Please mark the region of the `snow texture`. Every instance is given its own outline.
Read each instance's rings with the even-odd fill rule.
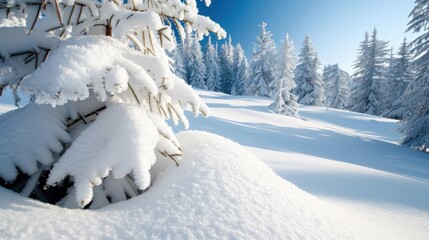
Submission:
[[[300,106],[300,114],[306,121],[266,112],[266,107],[271,103],[270,99],[227,95],[199,90],[202,99],[210,105],[212,118],[204,119],[190,119],[193,128],[223,135],[239,143],[262,159],[277,174],[288,181],[282,180],[252,155],[230,141],[211,135],[195,132],[186,132],[178,135],[184,155],[179,168],[173,165],[159,176],[147,192],[130,200],[95,211],[69,210],[31,200],[5,189],[0,189],[0,236],[7,239],[14,238],[50,239],[67,238],[126,238],[131,239],[154,238],[162,239],[193,238],[239,238],[312,239],[311,234],[320,239],[426,239],[429,219],[429,167],[426,154],[399,146],[400,135],[395,132],[399,121],[346,111],[318,107]],[[319,198],[315,198],[301,191],[289,182]],[[8,109],[0,108],[0,112]]]
[[[102,101],[106,100],[108,96],[106,92],[120,93],[126,88],[128,83],[138,91],[143,88],[154,95],[158,94],[158,87],[156,83],[161,84],[162,78],[169,75],[169,69],[164,65],[160,59],[152,56],[144,56],[120,42],[112,38],[100,36],[89,36],[85,37],[78,37],[72,38],[64,42],[33,74],[23,80],[21,87],[30,94],[35,94],[36,102],[40,104],[45,103],[56,105],[62,105],[69,101],[83,100],[89,97],[90,87]],[[128,77],[127,71],[132,77],[127,81]],[[151,76],[147,73],[151,70]],[[118,88],[111,85],[118,85]],[[144,65],[146,69],[140,67]]]
[[[93,123],[74,141],[72,145],[54,166],[49,176],[48,183],[51,185],[59,182],[67,176],[73,177],[75,183],[76,195],[76,200],[82,208],[92,200],[93,196],[92,188],[101,184],[103,178],[107,177],[112,170],[113,177],[118,179],[124,177],[131,172],[138,187],[142,190],[146,189],[149,185],[151,180],[149,170],[156,160],[154,149],[158,139],[157,130],[148,117],[145,111],[139,107],[133,106],[127,106],[123,104],[117,104],[106,107],[108,108],[98,116],[97,120]]]
[[[49,166],[55,161],[54,154],[59,154],[63,149],[63,144],[72,141],[66,130],[65,122],[68,116],[67,111],[65,111],[65,107],[61,108],[53,109],[49,106],[45,105],[30,104],[25,107],[13,110],[1,115],[0,116],[0,123],[2,127],[0,129],[0,157],[0,177],[6,181],[14,181],[18,174],[17,168],[22,172],[30,176],[38,171],[38,165]]]
[[[97,211],[67,210],[25,199],[5,189],[0,189],[1,205],[0,217],[4,220],[0,224],[1,236],[7,238],[37,238],[52,239],[60,237],[68,237],[79,238],[91,236],[91,238],[173,239],[230,238],[264,238],[268,236],[274,238],[303,239],[348,239],[352,237],[342,226],[340,221],[327,211],[331,206],[300,190],[292,184],[275,175],[271,169],[242,147],[231,141],[215,135],[201,132],[185,132],[178,135],[178,139],[182,143],[185,156],[182,160],[179,168],[170,168],[159,178],[148,192],[131,200],[109,206]],[[21,208],[27,206],[25,211],[15,212],[13,208]],[[63,221],[57,221],[60,216]]]

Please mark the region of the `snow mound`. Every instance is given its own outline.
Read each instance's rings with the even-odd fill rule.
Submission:
[[[326,203],[299,189],[294,185],[282,179],[257,158],[239,145],[229,140],[212,134],[201,132],[188,131],[178,134],[178,138],[182,145],[184,156],[180,163],[180,167],[171,167],[158,177],[151,189],[144,194],[128,201],[117,203],[96,211],[63,209],[24,198],[0,187],[0,236],[5,239],[18,238],[56,239],[61,236],[76,238],[94,238],[173,239],[216,239],[220,238],[247,239],[264,239],[268,237],[274,239],[349,239],[353,238],[346,232],[347,227],[337,219]]]

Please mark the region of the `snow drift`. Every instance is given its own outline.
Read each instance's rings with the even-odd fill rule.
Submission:
[[[96,211],[65,209],[31,200],[0,187],[0,235],[4,239],[19,238],[55,239],[59,237],[76,238],[94,238],[205,239],[230,238],[248,239],[252,238],[261,239],[268,237],[275,239],[352,239],[346,229],[329,209],[326,203],[302,191],[292,184],[282,179],[252,154],[239,145],[231,141],[209,133],[188,131],[178,134],[178,139],[182,144],[184,155],[179,168],[171,167],[158,177],[151,189],[144,194],[127,201],[114,204]]]

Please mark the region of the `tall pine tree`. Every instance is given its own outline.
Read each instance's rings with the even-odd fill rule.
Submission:
[[[307,35],[304,40],[300,55],[299,56],[299,63],[296,69],[295,74],[296,75],[295,79],[297,86],[294,91],[298,98],[298,102],[302,104],[319,106],[323,106],[325,97],[324,92],[322,76],[318,72],[321,64],[320,63],[317,54],[312,45],[309,34]]]
[[[220,60],[221,78],[221,90],[223,93],[230,94],[231,92],[232,85],[233,79],[233,70],[234,52],[234,48],[232,44],[232,40],[230,36],[229,35],[228,41],[224,42],[221,46]]]
[[[408,100],[402,98],[403,95],[410,82],[413,80],[414,74],[412,68],[411,59],[411,55],[408,43],[404,39],[397,54],[399,56],[392,59],[389,67],[388,74],[388,79],[386,79],[386,93],[384,97],[385,101],[384,107],[386,111],[383,115],[390,118],[401,119],[410,114],[404,104]]]
[[[219,60],[217,54],[216,49],[211,42],[211,37],[209,36],[207,47],[204,60],[206,67],[206,86],[208,90],[215,91],[220,91],[221,89]]]
[[[378,39],[376,27],[374,29],[370,40],[367,32],[365,35],[365,40],[361,43],[358,56],[354,66],[355,72],[353,75],[353,86],[351,92],[350,104],[352,112],[353,111],[375,115],[380,115],[382,112],[383,85],[385,80],[387,61],[388,47],[387,49],[388,42],[383,40]]]
[[[234,49],[233,74],[232,72],[232,75],[233,83],[232,81],[231,95],[244,95],[246,92],[246,87],[248,75],[248,64],[244,51],[239,43],[238,43]]]
[[[184,72],[186,73],[184,80],[187,82],[185,83],[191,84],[190,79],[192,70],[191,61],[193,57],[192,55],[194,42],[192,34],[187,30],[185,35],[183,36],[186,37],[182,40],[180,48],[185,70]]]
[[[415,58],[414,62],[416,74],[415,78],[409,85],[402,98],[407,100],[406,105],[408,109],[412,114],[405,116],[402,122],[401,131],[404,136],[402,144],[428,152],[429,148],[429,49],[429,0],[416,0],[414,9],[410,13],[411,20],[408,24],[408,31],[412,31],[416,33],[423,31],[423,33],[411,42],[412,48],[411,50]]]
[[[183,46],[182,44],[178,44],[175,36],[173,34],[173,40],[176,45],[176,48],[171,51],[170,54],[170,55],[174,62],[172,65],[173,71],[178,77],[185,80],[187,75],[186,68],[184,63],[183,54]]]
[[[298,105],[296,101],[297,97],[293,94],[291,92],[296,86],[294,79],[294,71],[296,67],[297,62],[294,50],[293,43],[289,39],[288,35],[287,35],[281,49],[276,58],[276,66],[275,70],[276,78],[271,84],[272,90],[270,95],[272,96],[273,102],[269,107],[269,111],[276,113],[299,118],[297,107]]]
[[[325,86],[326,104],[329,107],[340,109],[346,109],[348,105],[349,95],[349,91],[350,77],[348,73],[344,71],[339,68],[338,63],[333,65],[329,65],[324,68],[323,75],[324,82]]]
[[[207,89],[205,82],[206,74],[206,67],[204,63],[203,56],[203,54],[201,50],[201,46],[197,37],[195,37],[193,43],[191,47],[189,65],[190,77],[189,79],[190,85],[196,88],[203,89]]]
[[[264,22],[260,25],[261,29],[261,34],[257,38],[257,42],[254,50],[252,62],[250,68],[250,85],[248,89],[248,94],[255,96],[260,96],[269,97],[270,91],[270,84],[275,78],[273,66],[273,61],[275,54],[275,45],[272,39],[271,40],[272,34],[268,31],[267,33],[266,28],[267,24]]]

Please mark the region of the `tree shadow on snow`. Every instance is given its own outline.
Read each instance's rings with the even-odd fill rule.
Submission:
[[[298,153],[336,161],[348,163],[385,172],[381,174],[369,174],[364,172],[360,174],[346,174],[339,172],[292,173],[286,170],[274,169],[280,176],[292,182],[304,190],[315,194],[334,197],[354,199],[358,199],[362,201],[385,202],[415,207],[429,211],[429,161],[427,155],[398,145],[368,138],[353,136],[331,130],[303,128],[282,127],[263,123],[243,122],[227,120],[215,117],[211,117],[203,120],[190,118],[192,129],[212,132],[221,135],[246,146],[284,152]],[[403,180],[394,176],[384,173],[390,173],[403,176]],[[264,159],[269,163],[269,159]]]

